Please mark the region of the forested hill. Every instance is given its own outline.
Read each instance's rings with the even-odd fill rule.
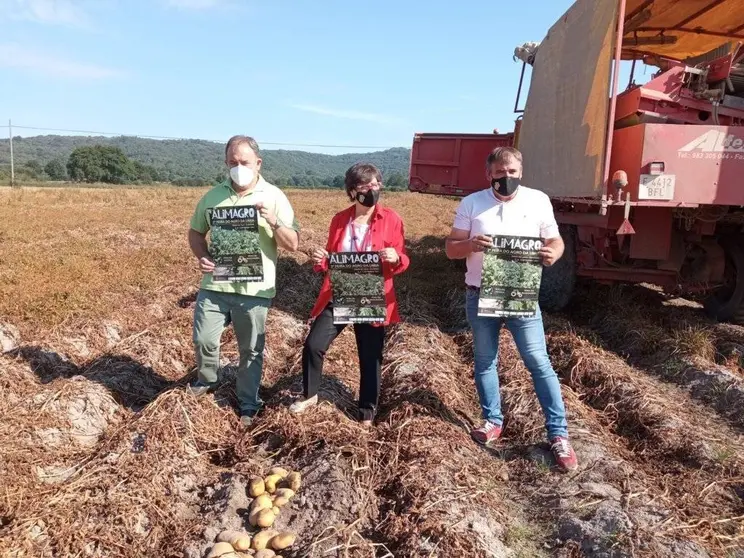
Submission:
[[[16,172],[21,174],[39,171],[39,178],[44,178],[42,169],[55,160],[66,166],[69,157],[74,149],[81,146],[102,145],[118,147],[132,160],[155,170],[159,181],[179,183],[189,183],[195,180],[209,182],[225,176],[223,144],[201,140],[155,140],[127,136],[111,137],[45,135],[24,138],[15,136],[13,142]],[[317,154],[303,151],[262,149],[263,173],[267,180],[282,186],[303,186],[310,187],[336,184],[349,166],[359,161],[368,161],[379,167],[383,173],[385,183],[391,186],[404,186],[407,181],[410,149],[400,147],[377,152],[334,155]],[[9,170],[9,145],[7,140],[0,140],[0,175],[7,175]]]

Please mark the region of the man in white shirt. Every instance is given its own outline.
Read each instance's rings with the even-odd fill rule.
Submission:
[[[464,198],[457,209],[452,231],[446,242],[446,254],[451,259],[466,259],[466,315],[473,332],[475,381],[485,423],[470,433],[477,442],[486,445],[496,441],[501,435],[503,422],[497,369],[499,336],[502,325],[506,325],[513,337],[521,356],[532,376],[536,393],[545,417],[545,425],[553,454],[559,467],[564,470],[575,470],[578,465],[575,453],[569,442],[565,409],[558,378],[550,362],[546,346],[542,317],[539,306],[534,316],[505,318],[478,316],[478,306],[484,250],[492,244],[492,235],[540,237],[544,241],[540,254],[544,266],[551,266],[563,255],[564,247],[549,197],[542,192],[521,185],[522,169],[522,155],[516,148],[502,147],[494,150],[487,159],[486,172],[492,187],[472,194]]]

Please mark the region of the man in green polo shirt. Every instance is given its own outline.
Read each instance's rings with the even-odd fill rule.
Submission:
[[[197,397],[210,391],[217,385],[218,377],[220,339],[225,328],[232,322],[238,343],[240,358],[236,386],[242,425],[249,426],[264,402],[258,397],[262,374],[266,316],[275,292],[275,278],[278,246],[291,252],[297,250],[299,241],[298,226],[293,209],[284,193],[277,187],[266,182],[260,174],[261,162],[259,149],[255,140],[247,136],[234,136],[226,144],[225,161],[230,171],[230,178],[214,187],[201,198],[191,219],[188,237],[191,249],[203,274],[194,314],[193,337],[196,354],[198,380],[189,387]],[[212,217],[217,207],[216,214],[245,215],[251,210],[239,211],[234,209],[252,205],[257,213],[258,237],[263,280],[214,280],[215,259],[210,252],[214,239],[207,243],[207,234],[212,228]]]

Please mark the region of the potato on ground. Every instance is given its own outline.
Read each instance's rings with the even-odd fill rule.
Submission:
[[[259,477],[252,477],[249,483],[249,495],[254,498],[255,498],[265,493],[265,486],[263,478]]]
[[[249,524],[254,527],[259,527],[264,528],[272,526],[277,516],[271,508],[264,508],[251,512],[249,515]]]
[[[226,542],[232,544],[232,540],[239,537],[241,534],[241,532],[233,530],[226,530],[221,532],[220,532],[216,539],[217,542]]]
[[[275,492],[277,488],[277,484],[282,480],[281,476],[274,474],[266,477],[264,480],[266,491],[271,494]]]
[[[251,543],[251,538],[248,534],[235,539],[231,542],[232,546],[237,550],[242,551],[250,549]]]
[[[291,472],[285,480],[285,484],[295,493],[299,491],[301,484],[301,476],[299,472]]]
[[[254,535],[252,542],[252,549],[257,551],[262,550],[267,548],[271,539],[276,535],[276,532],[271,530],[265,530],[267,531],[262,531]]]
[[[296,535],[292,533],[288,532],[283,532],[271,538],[269,545],[276,550],[283,550],[292,546],[296,539]]]
[[[273,506],[273,503],[268,495],[262,495],[255,499],[252,503],[249,510],[249,524],[254,527],[260,525],[258,521],[260,512],[266,509],[271,510]]]
[[[235,550],[231,544],[227,542],[218,542],[210,551],[207,558],[218,558],[231,553],[234,553],[234,549]]]
[[[251,536],[244,532],[227,530],[219,534],[217,538],[217,542],[225,542],[230,543],[235,550],[247,550],[250,548]]]
[[[284,479],[289,475],[289,471],[281,467],[274,467],[270,470],[269,474],[272,475],[278,475],[282,478],[280,479]]]
[[[275,495],[276,498],[285,498],[289,500],[294,497],[295,493],[293,490],[286,488],[281,488],[276,490]]]
[[[276,556],[275,552],[273,550],[269,549],[265,549],[257,551],[254,558],[275,558]]]
[[[286,505],[289,501],[287,498],[281,497],[277,497],[274,501],[274,507],[276,508],[280,508]]]
[[[271,527],[275,521],[276,517],[274,513],[271,509],[263,509],[258,512],[257,521],[258,526],[264,528]]]
[[[264,509],[273,507],[272,498],[267,494],[262,494],[254,499],[249,508],[251,512],[258,511]]]

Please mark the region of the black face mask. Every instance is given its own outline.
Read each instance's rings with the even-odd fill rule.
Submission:
[[[369,189],[366,193],[358,192],[355,199],[362,205],[366,207],[372,207],[377,204],[379,197],[379,190],[373,189]]]
[[[495,189],[497,193],[505,197],[508,197],[514,194],[520,183],[520,179],[516,177],[505,176],[499,179],[492,179],[491,186]]]

